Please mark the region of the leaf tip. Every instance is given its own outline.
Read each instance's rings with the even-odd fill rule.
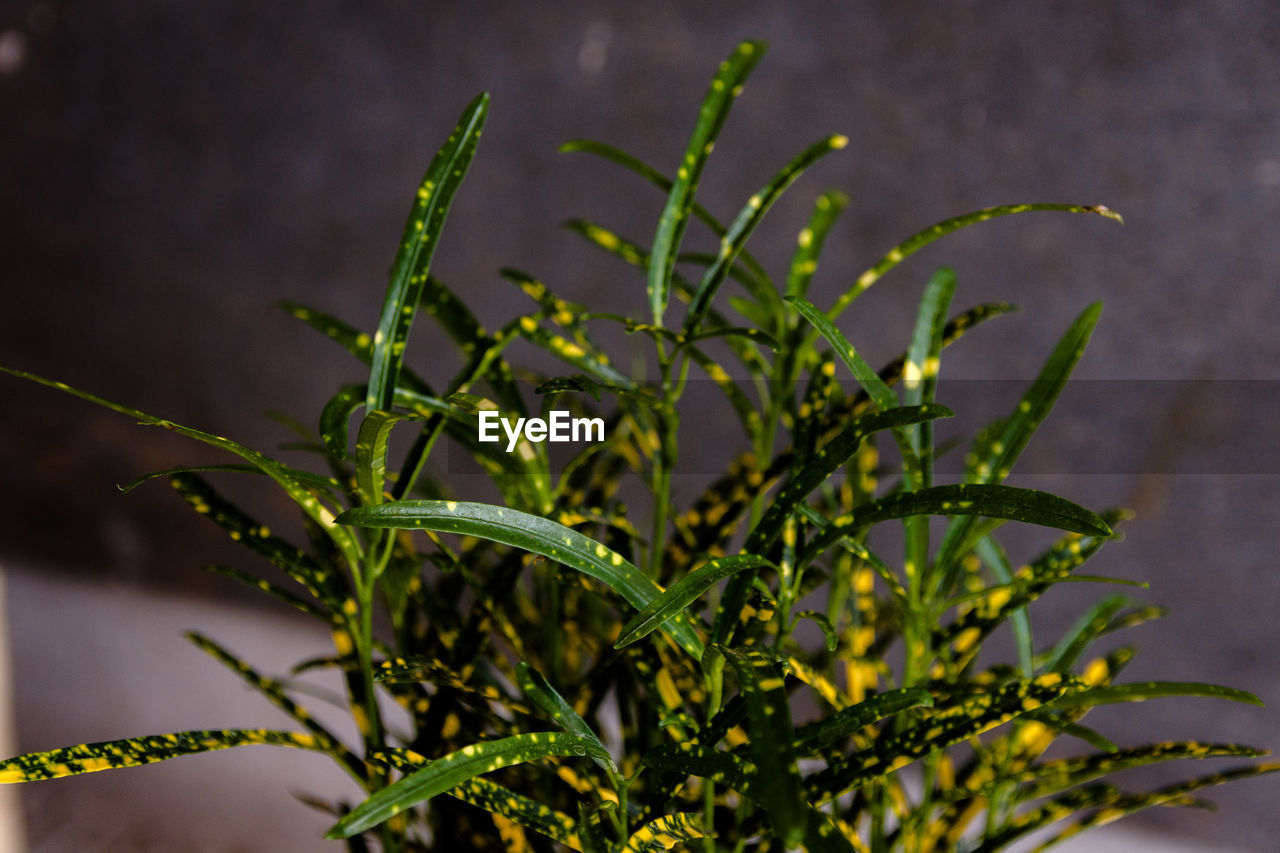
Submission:
[[[1121,214],[1104,205],[1094,205],[1087,207],[1088,212],[1095,213],[1109,219],[1116,221],[1122,225],[1125,224],[1124,220]]]

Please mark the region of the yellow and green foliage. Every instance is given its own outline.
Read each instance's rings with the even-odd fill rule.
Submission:
[[[938,382],[943,350],[1012,306],[993,302],[951,314],[958,281],[946,268],[928,280],[902,356],[877,371],[858,352],[843,310],[909,255],[951,232],[999,216],[1046,210],[1120,218],[1103,206],[1025,204],[995,207],[940,221],[891,248],[824,310],[808,299],[809,285],[847,197],[832,190],[818,195],[788,268],[776,278],[745,247],[774,202],[817,160],[846,146],[845,136],[825,134],[765,182],[726,226],[694,200],[699,180],[730,107],[765,47],[746,41],[719,66],[673,178],[608,144],[575,140],[562,150],[605,158],[667,196],[649,248],[596,224],[574,219],[568,229],[635,269],[640,317],[594,312],[560,298],[542,279],[511,269],[501,274],[533,300],[530,311],[486,332],[463,300],[430,270],[450,205],[473,161],[489,104],[485,94],[471,102],[416,190],[376,328],[363,329],[293,302],[283,307],[369,367],[368,383],[340,388],[318,418],[316,474],[235,443],[17,370],[7,371],[233,453],[238,463],[160,471],[172,487],[193,510],[285,575],[278,584],[238,568],[211,567],[325,623],[334,641],[305,666],[340,669],[358,738],[340,739],[296,701],[296,681],[265,676],[207,637],[188,638],[294,720],[297,732],[232,729],[141,737],[23,755],[0,763],[0,782],[25,782],[141,764],[253,743],[326,752],[363,792],[348,802],[322,804],[338,818],[328,835],[355,850],[708,851],[991,851],[1060,821],[1065,824],[1041,846],[1150,806],[1196,806],[1198,789],[1278,768],[1254,762],[1151,791],[1127,791],[1099,778],[1157,761],[1260,756],[1247,746],[1192,742],[1118,746],[1082,722],[1093,706],[1182,695],[1257,702],[1250,693],[1201,683],[1119,681],[1132,649],[1093,650],[1100,637],[1160,615],[1119,595],[1105,597],[1060,638],[1038,645],[1028,608],[1062,581],[1113,581],[1076,571],[1111,539],[1123,513],[1096,513],[1061,498],[1003,482],[1070,377],[1100,315],[1095,304],[1075,319],[1017,405],[974,439],[960,482],[938,482],[933,424],[968,405]],[[693,373],[732,407],[740,453],[700,496],[678,506],[671,481],[682,465],[677,438]],[[553,401],[605,422],[607,435],[554,466],[545,444],[520,438],[507,447],[477,440],[481,412],[536,418]],[[222,496],[215,481],[263,473],[296,502],[310,537],[306,547],[289,542]],[[502,500],[480,504],[427,475],[442,445],[474,457]],[[431,352],[456,346],[464,367],[441,389],[412,369],[405,344],[422,316],[438,325],[413,338]],[[625,373],[592,330],[620,326],[651,350],[649,377]],[[1049,529],[1044,554],[1015,566],[998,540],[1006,522]],[[522,350],[541,349],[567,366],[564,375],[540,375],[514,360]],[[1002,665],[982,646],[1007,624],[1017,659]],[[719,248],[710,254],[681,251],[688,227],[709,229]],[[642,487],[649,505],[631,514],[618,497],[623,481]]]

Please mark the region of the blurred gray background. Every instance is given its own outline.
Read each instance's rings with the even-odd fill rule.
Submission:
[[[404,215],[427,161],[475,92],[492,92],[491,118],[433,267],[493,325],[526,308],[523,296],[496,275],[500,265],[520,266],[599,310],[642,310],[643,280],[558,227],[569,216],[588,216],[646,243],[663,198],[621,169],[555,149],[574,136],[614,142],[669,172],[678,160],[714,65],[743,37],[771,44],[728,122],[702,182],[702,200],[725,219],[794,152],[827,132],[846,132],[851,145],[814,168],[767,217],[754,250],[780,276],[815,194],[834,186],[853,200],[831,236],[811,297],[825,306],[888,247],[935,220],[986,205],[1028,201],[1103,202],[1126,216],[1124,228],[1100,218],[1038,213],[986,223],[919,253],[863,297],[841,325],[875,363],[904,346],[922,284],[940,263],[958,271],[957,307],[1004,298],[1023,307],[950,350],[939,398],[976,423],[1001,414],[1074,315],[1095,299],[1107,307],[1073,387],[1029,451],[1018,484],[1050,489],[1090,506],[1132,505],[1140,516],[1096,568],[1152,584],[1144,598],[1171,607],[1171,618],[1131,635],[1143,649],[1127,677],[1219,681],[1249,689],[1280,708],[1280,581],[1273,564],[1280,461],[1273,430],[1280,407],[1280,289],[1280,5],[1266,2],[956,3],[470,3],[0,2],[0,363],[47,375],[265,449],[290,436],[262,413],[275,408],[311,424],[336,384],[361,380],[349,357],[270,305],[295,298],[372,327]],[[115,486],[143,472],[216,456],[18,380],[0,377],[0,560],[27,571],[75,573],[120,590],[150,587],[225,597],[228,585],[195,569],[216,559],[253,567],[158,484],[121,497]],[[1280,747],[1277,711],[1198,700],[1166,700],[1095,715],[1117,742],[1194,737]],[[87,737],[59,724],[60,687],[83,704],[112,682],[110,671],[70,678],[48,668],[53,651],[14,637],[19,746],[40,749]],[[1139,819],[1165,830],[1270,851],[1280,830],[1280,782],[1265,777],[1214,791],[1220,814],[1164,810]],[[1048,597],[1033,614],[1048,639],[1100,591],[1077,587]],[[55,612],[17,623],[58,633],[65,661],[105,641]],[[687,419],[681,437],[687,459],[727,454],[737,435]],[[445,376],[452,361],[434,328],[422,323],[411,341],[411,362],[430,376]],[[91,804],[120,785],[102,773],[62,795]],[[286,510],[262,489],[242,497],[263,516]],[[39,825],[41,801],[63,803],[58,793],[38,785],[27,806]],[[165,706],[167,686],[129,701]],[[703,480],[693,474],[677,486],[689,496]]]

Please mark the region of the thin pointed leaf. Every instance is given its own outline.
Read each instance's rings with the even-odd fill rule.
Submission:
[[[568,733],[593,743],[602,755],[593,757],[597,764],[612,775],[617,775],[617,767],[599,737],[568,703],[542,675],[522,660],[516,667],[517,682],[523,693]]]
[[[1091,642],[1098,637],[1110,622],[1113,616],[1129,604],[1129,599],[1122,595],[1110,595],[1096,603],[1073,624],[1055,646],[1045,665],[1045,671],[1068,673],[1086,650]]]
[[[810,302],[800,296],[789,296],[784,300],[794,307],[828,342],[836,353],[846,364],[862,388],[882,411],[900,406],[898,396],[870,365],[860,355],[833,323]]]
[[[234,672],[251,687],[263,694],[270,702],[310,732],[316,738],[316,747],[330,753],[358,782],[366,778],[366,770],[363,762],[324,726],[315,720],[313,716],[285,693],[284,686],[278,681],[265,677],[246,663],[212,640],[196,632],[186,632],[185,637],[197,647]]]
[[[789,266],[785,295],[804,297],[808,290],[810,282],[817,268],[819,259],[827,234],[837,218],[849,202],[849,197],[844,193],[832,190],[823,193],[817,197],[808,223],[797,236],[796,248]]]
[[[1075,687],[1056,674],[1049,674],[1030,681],[1017,680],[1000,685],[990,692],[979,693],[956,705],[923,717],[917,722],[894,733],[883,733],[867,748],[855,753],[847,759],[836,761],[806,779],[806,794],[814,801],[828,801],[857,785],[904,767],[921,757],[997,727],[1046,704],[1071,695]]]
[[[826,316],[833,321],[864,291],[907,257],[938,239],[961,228],[1001,216],[1034,211],[1056,211],[1097,214],[1124,224],[1119,214],[1102,205],[1032,204],[1021,204],[986,208],[945,220],[921,231],[894,247],[875,264],[858,278],[853,286],[840,297]]]
[[[1119,703],[1145,701],[1150,699],[1183,696],[1213,698],[1261,706],[1265,704],[1257,696],[1247,691],[1213,684],[1194,682],[1153,681],[1098,687],[1065,696],[1055,704],[1055,709],[1077,708]]]
[[[488,93],[482,93],[464,110],[454,131],[433,159],[419,189],[405,226],[382,309],[377,331],[373,338],[373,348],[366,408],[370,411],[391,409],[411,325],[424,286],[427,280],[430,264],[454,196],[473,159],[487,113],[489,98]]]
[[[171,478],[171,485],[196,512],[224,529],[232,539],[264,558],[285,572],[319,602],[335,613],[339,611],[346,594],[343,580],[304,551],[271,532],[267,526],[261,524],[224,498],[201,477],[188,473],[178,473]]]
[[[969,461],[966,482],[983,483],[999,483],[1005,479],[1019,456],[1053,406],[1082,355],[1100,316],[1101,303],[1092,303],[1072,324],[1057,344],[1038,376],[1012,412],[974,453]],[[948,526],[937,560],[943,592],[954,582],[957,561],[971,545],[974,521],[970,519],[959,519]]]
[[[104,770],[145,765],[178,757],[246,745],[273,745],[318,751],[324,749],[313,735],[261,729],[235,729],[231,730],[200,730],[92,743],[17,756],[0,762],[0,784],[44,780]]]
[[[543,732],[516,735],[496,740],[477,743],[447,755],[379,790],[341,820],[325,835],[328,839],[341,839],[357,834],[380,824],[402,812],[483,774],[506,767],[554,756],[589,756],[600,759],[598,747],[584,739],[561,733]]]
[[[811,165],[827,154],[846,147],[848,138],[838,134],[829,136],[811,145],[785,166],[763,187],[752,196],[730,226],[722,240],[715,261],[705,273],[695,294],[684,324],[684,334],[691,335],[696,333],[717,291],[728,275],[734,260],[774,202]]]
[[[56,389],[133,418],[143,424],[157,426],[227,451],[244,459],[279,484],[306,515],[318,524],[333,541],[352,565],[358,564],[360,559],[359,546],[350,532],[334,526],[334,512],[294,475],[290,468],[258,452],[225,437],[217,436],[113,402],[62,383],[22,371],[0,367],[0,371]]]
[[[1057,496],[1034,490],[998,485],[953,484],[912,492],[896,493],[860,506],[838,519],[808,545],[802,563],[809,562],[840,537],[870,523],[916,515],[972,515],[1025,522],[1098,537],[1109,537],[1113,532],[1103,519],[1086,509]]]
[[[712,646],[734,666],[746,705],[750,736],[750,751],[759,776],[769,781],[758,795],[775,832],[787,848],[798,844],[805,830],[807,806],[801,788],[801,779],[793,746],[794,737],[785,682],[775,663],[756,649],[741,650]]]
[[[768,559],[750,554],[740,554],[711,560],[696,568],[651,601],[624,626],[613,648],[620,649],[638,641],[664,624],[668,619],[682,611],[720,580],[748,569],[777,568]]]
[[[576,850],[581,849],[577,843],[577,829],[571,817],[480,776],[468,780],[448,791],[448,795],[537,832]],[[432,762],[413,750],[398,748],[375,752],[371,757],[384,762],[401,771],[412,772],[429,766]]]
[[[663,175],[656,169],[633,156],[613,146],[593,140],[577,139],[562,144],[558,150],[562,153],[587,152],[619,165],[637,174],[655,186],[663,193],[670,193],[674,182]],[[744,250],[739,257],[747,271],[747,276],[772,290],[772,285],[766,272],[759,262]],[[718,237],[723,237],[727,230],[723,224],[694,199],[692,214],[701,221]],[[647,265],[647,259],[641,265]]]
[[[241,583],[265,593],[303,612],[328,622],[332,622],[332,615],[322,608],[311,602],[296,595],[291,592],[268,581],[232,567],[216,564],[210,564],[203,567],[206,571],[234,579]]]
[[[746,40],[722,63],[701,106],[698,119],[660,218],[653,242],[648,275],[648,294],[655,325],[661,326],[669,294],[669,285],[675,261],[691,212],[699,178],[733,101],[741,91],[744,81],[764,51],[764,44]]]
[[[1030,618],[1024,605],[1013,610],[1008,617],[1013,630],[1019,664],[1023,678],[1031,678],[1035,675],[1034,656],[1034,642]],[[1015,573],[1004,551],[994,538],[988,536],[979,540],[976,549],[978,555],[990,568],[998,580],[1006,584],[1015,584]]]
[[[794,747],[797,754],[807,755],[822,751],[877,721],[914,707],[932,707],[934,700],[929,691],[922,688],[906,688],[879,694],[835,713],[817,722],[803,727],[796,732]]]
[[[478,503],[420,500],[406,500],[350,510],[342,514],[340,523],[371,527],[432,530],[480,537],[542,555],[603,582],[638,609],[642,609],[663,590],[619,554],[604,545],[554,521],[511,509]],[[703,646],[687,619],[678,618],[662,628],[688,653],[700,659]]]

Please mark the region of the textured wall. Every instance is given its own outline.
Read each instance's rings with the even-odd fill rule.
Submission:
[[[778,269],[816,191],[835,185],[853,196],[814,285],[815,302],[829,303],[877,253],[938,218],[989,204],[1034,200],[1104,202],[1127,216],[1125,228],[1100,219],[1039,214],[993,222],[923,252],[866,295],[844,326],[874,362],[902,348],[922,281],[942,262],[958,270],[958,305],[1008,298],[1024,308],[956,348],[943,378],[967,380],[939,397],[954,406],[983,379],[1027,379],[1071,317],[1095,298],[1108,306],[1078,376],[1101,382],[1068,392],[1084,411],[1051,421],[1029,454],[1022,484],[1051,488],[1089,505],[1130,504],[1142,513],[1125,543],[1109,550],[1100,569],[1151,582],[1148,598],[1174,608],[1170,620],[1144,630],[1132,675],[1228,681],[1277,702],[1277,578],[1272,559],[1280,464],[1270,431],[1277,409],[1280,240],[1280,6],[1253,2],[979,3],[389,3],[109,2],[78,4],[2,0],[0,21],[0,363],[46,373],[181,421],[266,447],[288,436],[260,414],[273,407],[312,421],[334,383],[360,379],[347,358],[268,305],[295,297],[371,326],[409,197],[430,155],[475,91],[493,92],[491,123],[451,219],[435,268],[495,323],[522,307],[522,297],[495,275],[500,264],[529,269],[570,298],[590,298],[618,311],[643,304],[642,281],[558,229],[561,219],[585,214],[646,241],[662,199],[643,183],[604,165],[555,154],[557,143],[581,135],[617,143],[664,167],[676,162],[711,70],[738,38],[763,36],[772,46],[735,109],[702,184],[707,205],[725,216],[801,146],[832,130],[849,134],[850,148],[820,164],[768,217],[757,254]],[[118,577],[213,586],[191,566],[234,555],[158,484],[121,498],[113,484],[208,453],[41,390],[0,378],[0,555]],[[1275,746],[1275,713],[1196,700],[1125,709],[1112,723],[1119,736],[1225,737]],[[1164,813],[1149,819],[1266,848],[1280,828],[1276,782],[1262,779],[1220,792],[1224,817]],[[446,369],[424,325],[412,341],[415,363],[430,374]],[[1047,630],[1067,624],[1076,612],[1062,593],[1041,608]],[[689,459],[723,439],[686,432]],[[245,498],[266,514],[280,508],[250,491]]]

